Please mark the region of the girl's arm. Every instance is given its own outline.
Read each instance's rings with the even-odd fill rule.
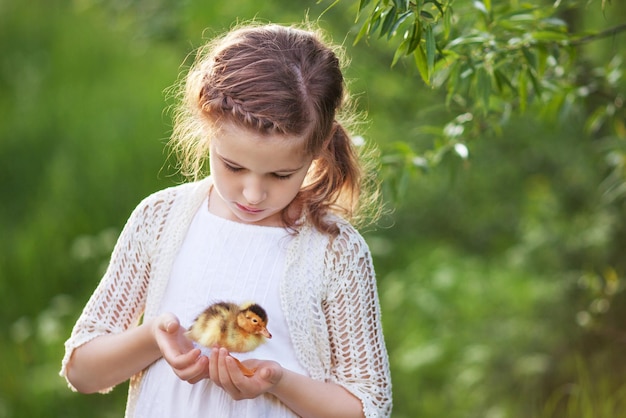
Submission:
[[[316,381],[308,377],[284,369],[282,377],[278,384],[269,391],[278,398],[298,415],[304,417],[363,417],[363,407],[360,400],[351,393],[341,386],[333,383]]]
[[[330,340],[331,354],[331,381],[335,381],[362,401],[364,415],[369,418],[390,416],[392,407],[391,379],[388,356],[383,335],[380,307],[375,274],[370,251],[363,237],[348,225],[340,226],[340,234],[332,241],[332,250],[327,252],[326,266],[328,266],[328,276],[334,278],[329,284],[329,291],[322,305]]]
[[[65,377],[72,388],[84,392],[108,392],[113,386],[126,380],[149,365],[162,356],[170,363],[177,374],[187,380],[195,380],[198,369],[206,365],[207,357],[199,357],[199,351],[192,351],[191,343],[182,337],[182,330],[176,317],[170,314],[137,326],[146,309],[148,288],[151,280],[152,262],[168,214],[174,201],[174,196],[160,192],[143,200],[132,213],[118,238],[106,272],[82,312],[65,344],[65,353],[60,374]]]
[[[304,417],[363,417],[363,408],[360,400],[344,388],[334,383],[318,381],[283,368],[278,363],[271,361],[245,360],[246,365],[257,369],[254,376],[250,377],[244,376],[233,358],[223,349],[213,349],[209,365],[209,378],[224,389],[236,400],[254,398],[263,393],[271,393],[298,415]]]
[[[78,391],[86,393],[98,392],[125,381],[148,366],[161,357],[165,358],[179,378],[194,383],[208,376],[208,357],[200,355],[200,349],[194,349],[192,343],[184,335],[185,328],[181,327],[177,318],[171,314],[165,314],[139,326],[117,334],[109,334],[100,336],[75,349],[67,368],[67,379]]]

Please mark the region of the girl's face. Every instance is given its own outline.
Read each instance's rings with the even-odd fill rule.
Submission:
[[[304,152],[303,140],[299,138],[286,138],[282,136],[263,136],[241,128],[233,124],[227,123],[222,125],[215,136],[211,139],[210,152],[210,169],[216,193],[212,193],[209,207],[211,212],[221,217],[239,222],[268,226],[282,226],[281,211],[290,204],[297,194],[301,187],[312,161],[312,157]]]

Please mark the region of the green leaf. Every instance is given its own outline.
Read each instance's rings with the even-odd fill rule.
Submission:
[[[446,41],[449,37],[452,25],[452,9],[453,8],[449,7],[445,10],[445,12],[443,16],[444,38]]]
[[[422,30],[421,22],[419,19],[415,19],[410,35],[410,43],[407,50],[407,55],[413,52],[421,42]]]
[[[320,13],[320,16],[322,16],[326,14],[329,10],[338,4],[340,0],[336,0],[324,10]],[[321,0],[318,0],[318,3],[321,3]]]
[[[425,37],[426,45],[426,50],[428,71],[430,75],[434,66],[436,47],[437,47],[432,27],[430,24],[426,28],[426,39]]]
[[[462,84],[460,80],[461,66],[457,61],[456,65],[451,66],[450,73],[446,87],[447,88],[446,101],[446,105],[449,106],[453,97],[459,89],[459,85]]]
[[[535,40],[545,42],[556,42],[567,41],[569,38],[567,34],[558,32],[548,31],[536,31],[538,32],[533,32],[529,35]]]
[[[394,55],[391,65],[393,68],[401,56],[406,54],[407,52],[408,46],[412,40],[408,37],[407,36],[398,47],[395,52]]]
[[[355,38],[353,45],[355,45],[367,34],[369,30],[370,24],[369,22],[365,22],[362,26]]]
[[[547,66],[547,62],[549,54],[549,53],[545,45],[537,45],[536,49],[537,53],[537,72],[540,77],[543,77],[543,75]]]
[[[446,81],[450,79],[450,75],[452,71],[457,64],[459,57],[459,55],[455,53],[446,53],[445,56],[436,62],[431,78],[432,87],[437,88],[443,85]]]
[[[369,27],[369,34],[374,34],[380,25],[381,21],[381,14],[377,14],[373,16],[372,17]]]
[[[557,94],[553,94],[551,98],[542,108],[542,112],[543,116],[552,119],[558,117],[560,110],[563,109],[563,105],[566,98],[566,93],[562,92],[558,92]]]
[[[418,48],[413,53],[415,61],[416,66],[418,70],[423,81],[428,85],[430,85],[430,79],[428,65],[426,55],[423,44],[420,44]]]
[[[395,7],[401,11],[404,11],[408,9],[409,4],[409,0],[394,0],[394,3]]]
[[[562,19],[554,17],[550,17],[542,20],[541,25],[546,27],[550,27],[554,30],[564,32],[566,32],[568,28],[568,24]]]
[[[432,3],[437,8],[443,17],[444,13],[443,5],[439,2],[435,0],[425,0],[424,3],[425,4]]]
[[[413,14],[413,11],[409,10],[399,16],[395,23],[390,30],[389,33],[388,37],[390,38],[396,32],[398,28],[409,16]]]
[[[532,84],[534,92],[535,92],[538,97],[541,97],[542,93],[542,90],[541,85],[539,81],[531,68],[528,68],[527,72]]]
[[[536,23],[537,17],[532,13],[532,9],[521,8],[519,9],[515,9],[511,12],[500,15],[498,20],[507,20],[512,22],[514,21],[519,22]]]
[[[380,37],[384,36],[385,34],[389,34],[389,37],[391,37],[391,33],[390,30],[392,27],[397,15],[397,10],[395,6],[393,6],[386,15],[383,21],[379,36]]]
[[[607,114],[606,110],[607,110],[605,106],[600,106],[587,118],[584,129],[587,134],[595,134],[601,127],[605,123]]]
[[[472,36],[462,36],[454,39],[445,47],[448,49],[454,48],[456,46],[463,45],[478,44],[482,44],[489,40],[488,36],[480,35],[474,35]]]
[[[521,50],[526,60],[530,67],[536,69],[537,62],[535,57],[529,48],[524,47]]]
[[[527,85],[526,77],[527,71],[521,71],[518,78],[518,91],[520,110],[521,114],[525,112],[527,104],[527,88],[526,83]]]
[[[369,4],[371,0],[360,0],[359,5],[358,11],[359,13]]]
[[[489,108],[489,101],[491,94],[491,78],[487,70],[483,67],[479,67],[476,72],[476,80],[477,94],[486,112]]]
[[[474,8],[480,11],[483,15],[487,16],[488,15],[488,11],[485,5],[482,1],[478,0],[475,0],[473,3]]]
[[[498,70],[494,70],[494,75],[498,89],[501,91],[503,91],[505,85],[510,88],[514,93],[515,89],[515,88],[512,83],[509,79],[502,71]]]
[[[368,34],[370,35],[376,32],[381,22],[381,18],[385,10],[382,4],[382,0],[379,0],[377,4],[374,9],[374,10],[369,19],[369,23]]]

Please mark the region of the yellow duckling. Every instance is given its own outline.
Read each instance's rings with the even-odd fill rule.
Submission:
[[[254,350],[267,339],[272,337],[267,328],[268,318],[264,309],[256,303],[247,303],[240,306],[236,304],[227,302],[218,302],[209,306],[199,315],[186,333],[187,337],[207,347],[213,347],[217,346],[226,348],[229,352],[248,352]],[[245,376],[253,376],[255,371],[248,369],[235,358]]]

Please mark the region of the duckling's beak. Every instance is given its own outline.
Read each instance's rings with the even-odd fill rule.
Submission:
[[[261,331],[261,335],[269,339],[273,338],[272,337],[271,333],[268,331],[266,327],[264,327]]]

